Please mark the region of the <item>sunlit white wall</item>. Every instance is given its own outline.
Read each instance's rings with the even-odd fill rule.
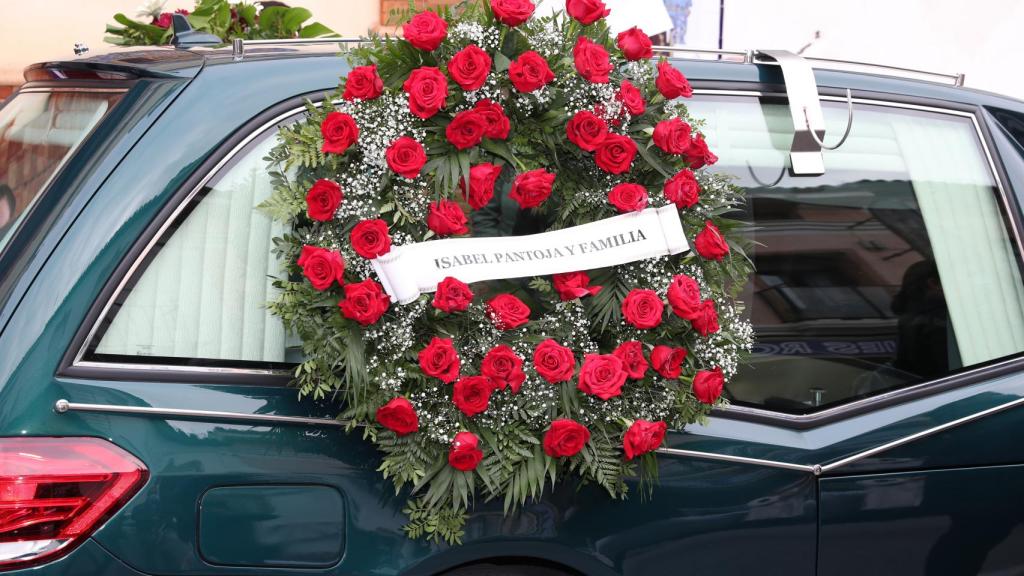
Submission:
[[[40,0],[25,2],[3,0],[0,5],[4,7],[4,17],[0,19],[0,84],[16,84],[21,82],[23,68],[31,63],[54,58],[66,58],[73,55],[72,48],[76,42],[84,42],[94,52],[103,50],[108,46],[103,41],[105,25],[113,22],[112,16],[119,11],[133,18],[143,0]],[[316,19],[345,36],[358,36],[378,25],[380,0],[285,0],[289,4],[309,8]],[[192,9],[195,5],[195,0],[168,0],[164,8],[169,11],[179,8]]]
[[[805,53],[814,56],[858,60],[948,72],[965,72],[968,86],[1005,93],[1024,99],[1024,74],[1020,73],[1024,47],[1024,0],[726,0],[724,40],[726,49],[781,48],[796,50],[811,40],[816,29],[823,34]],[[118,10],[133,16],[141,0],[41,0],[11,3],[0,22],[0,84],[20,82],[22,68],[31,62],[70,55],[74,42],[83,41],[95,50],[104,48],[102,40],[104,26]],[[310,8],[318,20],[346,35],[358,35],[378,25],[380,0],[292,0],[292,4]],[[719,0],[694,0],[687,41],[690,46],[711,47],[717,46]],[[168,0],[167,9],[192,7],[193,0]]]
[[[967,86],[999,92],[1024,99],[1024,74],[1020,73],[1024,56],[1024,0],[725,0],[724,47],[737,49],[780,48],[796,51],[812,40],[815,31],[821,31],[821,38],[805,51],[805,55],[872,62],[951,73],[965,72]],[[710,47],[717,46],[719,0],[694,0],[687,40],[688,45]]]

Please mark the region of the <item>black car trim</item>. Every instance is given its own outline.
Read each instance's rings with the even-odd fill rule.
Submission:
[[[143,264],[138,258],[171,226],[170,218],[179,218],[205,183],[212,179],[223,165],[268,128],[303,109],[296,105],[317,93],[299,96],[274,106],[235,132],[220,149],[226,151],[207,160],[168,202],[122,261],[93,305],[63,359],[57,375],[118,381],[131,380],[191,383],[212,383],[283,386],[291,380],[290,370],[282,370],[279,366],[239,367],[245,361],[227,361],[233,368],[198,365],[187,366],[166,364],[97,362],[84,359],[86,348],[97,340],[98,319],[115,305],[111,296],[127,287],[136,268]],[[762,423],[799,430],[812,428],[882,408],[1024,370],[1024,354],[966,368],[963,372],[859,400],[811,414],[790,414],[742,406],[730,406],[713,410],[712,414],[722,418]],[[1022,259],[1020,207],[1007,188],[1007,176],[998,157],[987,126],[979,117],[980,108],[973,104],[880,92],[852,90],[854,103],[906,108],[953,114],[972,118],[1003,203],[1003,212],[1014,235],[1018,268],[1024,272],[1024,263]],[[693,81],[694,94],[786,98],[784,86],[776,84],[716,81]],[[819,92],[824,100],[846,100],[846,89],[819,85]],[[83,335],[85,325],[92,328]]]

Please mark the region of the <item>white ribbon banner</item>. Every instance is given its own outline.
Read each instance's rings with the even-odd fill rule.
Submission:
[[[459,238],[435,240],[393,247],[390,252],[371,261],[384,288],[394,301],[405,304],[415,301],[421,294],[433,292],[444,278],[450,276],[467,283],[498,279],[538,276],[608,267],[653,257],[680,253],[689,249],[676,206],[670,205],[659,208],[649,208],[573,227],[525,236]]]

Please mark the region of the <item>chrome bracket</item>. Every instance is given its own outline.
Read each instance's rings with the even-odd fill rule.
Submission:
[[[774,61],[781,67],[794,129],[794,135],[790,153],[792,175],[820,175],[825,173],[822,152],[825,126],[823,114],[813,70],[808,61],[798,55],[786,50],[760,50],[755,52],[755,61],[760,60]]]

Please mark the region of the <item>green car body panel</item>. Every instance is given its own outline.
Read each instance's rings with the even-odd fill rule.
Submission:
[[[460,548],[409,540],[402,533],[404,501],[376,471],[378,460],[370,444],[336,426],[313,426],[54,410],[55,401],[303,417],[334,417],[337,406],[303,401],[276,376],[184,376],[157,372],[84,370],[68,365],[98,299],[181,190],[194,188],[231,146],[255,128],[332,89],[348,67],[339,56],[301,51],[253,55],[238,63],[221,50],[179,54],[147,67],[114,59],[80,60],[74,66],[136,70],[141,77],[57,176],[17,239],[20,251],[0,257],[0,436],[93,436],[107,439],[144,461],[150,475],[146,485],[84,543],[58,560],[23,570],[27,574],[430,574],[481,561],[540,563],[583,574],[824,574],[868,572],[954,574],[964,567],[929,555],[936,542],[965,547],[983,556],[1002,543],[1024,544],[1020,465],[1024,463],[1024,409],[1010,409],[823,473],[664,454],[653,500],[613,501],[594,487],[562,483],[516,514],[504,518],[500,503],[477,502]],[[1011,359],[868,409],[801,421],[748,418],[725,409],[704,425],[669,434],[671,448],[813,466],[825,464],[1024,397],[1024,363]],[[1024,103],[973,91],[867,75],[817,72],[821,93],[837,95],[848,86],[857,96],[940,105],[976,112],[1015,210],[1024,187],[1024,165],[1019,144],[991,118],[990,109],[1024,114]],[[679,61],[695,87],[781,91],[781,74],[771,66]],[[920,534],[916,547],[899,548],[900,528]],[[985,516],[1001,519],[992,530],[967,530]],[[884,553],[885,564],[859,559],[873,545]],[[924,496],[901,499],[900,486],[912,486]],[[880,499],[890,507],[871,508]]]

